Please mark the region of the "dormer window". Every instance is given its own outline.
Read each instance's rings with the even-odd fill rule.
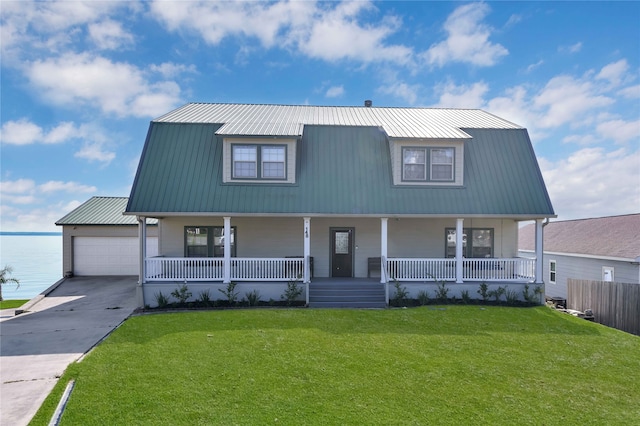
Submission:
[[[454,181],[454,166],[455,148],[410,147],[402,147],[402,180],[406,182],[450,182]]]
[[[282,180],[286,179],[286,145],[234,145],[232,147],[232,175],[234,179],[253,179]]]

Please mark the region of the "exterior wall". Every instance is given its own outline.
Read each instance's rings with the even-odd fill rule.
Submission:
[[[304,252],[303,230],[304,226],[303,218],[269,217],[231,217],[231,226],[236,228],[236,248],[238,257],[273,257],[302,256]],[[381,220],[376,218],[326,217],[319,218],[312,217],[310,223],[311,255],[314,259],[314,277],[328,277],[330,273],[330,229],[339,227],[354,228],[354,254],[353,271],[354,277],[367,277],[367,258],[372,257],[379,257],[381,250]],[[443,258],[445,254],[445,228],[455,227],[456,219],[397,219],[390,218],[388,222],[388,257]],[[184,230],[186,226],[224,226],[223,217],[172,217],[160,220],[159,233],[159,254],[168,257],[184,257]],[[517,221],[502,219],[465,219],[464,227],[474,228],[485,227],[494,229],[494,257],[512,258],[517,256]]]
[[[554,297],[567,298],[567,279],[571,278],[589,280],[602,281],[602,275],[603,267],[614,267],[614,281],[617,282],[640,284],[640,264],[628,262],[589,258],[566,255],[558,255],[545,252],[543,258],[543,274],[545,285],[546,297]],[[549,278],[549,265],[551,260],[556,260],[556,280],[555,284],[550,283]]]
[[[138,225],[115,225],[111,226],[105,225],[100,226],[96,225],[78,225],[76,226],[63,226],[63,254],[62,271],[63,277],[66,272],[74,270],[73,265],[73,237],[138,237]],[[158,227],[147,225],[147,237],[158,237]]]

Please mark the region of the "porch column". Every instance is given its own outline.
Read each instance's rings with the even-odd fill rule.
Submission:
[[[464,219],[460,218],[457,218],[456,223],[456,283],[463,283],[463,223]]]
[[[381,283],[387,284],[388,280],[386,276],[386,261],[388,254],[388,218],[383,217],[381,220],[381,279]]]
[[[230,223],[231,217],[224,217],[224,276],[223,283],[228,285],[231,281],[231,264],[230,266],[231,258],[231,227]]]
[[[543,219],[536,219],[535,234],[535,252],[536,256],[535,275],[535,284],[544,284],[543,275]]]
[[[136,288],[136,296],[138,307],[142,308],[145,306],[144,293],[144,284],[146,281],[146,242],[147,238],[146,217],[137,216],[138,226],[139,250],[139,277],[138,284]]]
[[[303,262],[304,266],[303,275],[303,283],[310,283],[310,243],[310,217],[304,217],[304,258]]]

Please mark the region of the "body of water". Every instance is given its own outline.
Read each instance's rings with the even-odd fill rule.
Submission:
[[[9,283],[2,287],[3,299],[30,299],[57,282],[62,278],[62,235],[12,235],[0,234],[0,269],[10,265],[13,269],[13,273],[7,276],[18,279],[21,285],[17,290],[15,284]]]

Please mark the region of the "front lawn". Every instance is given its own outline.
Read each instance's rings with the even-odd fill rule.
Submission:
[[[634,424],[640,417],[640,338],[541,307],[523,308],[464,306],[430,306],[410,309],[365,310],[278,309],[205,311],[148,315],[130,318],[82,362],[69,367],[33,422],[46,425],[69,379],[76,379],[76,384],[61,424],[241,424],[245,425],[266,424],[536,424]]]
[[[0,301],[0,309],[9,309],[18,308],[20,307],[24,304],[30,300],[26,299],[21,299],[17,300],[13,299],[15,300],[6,300]]]

